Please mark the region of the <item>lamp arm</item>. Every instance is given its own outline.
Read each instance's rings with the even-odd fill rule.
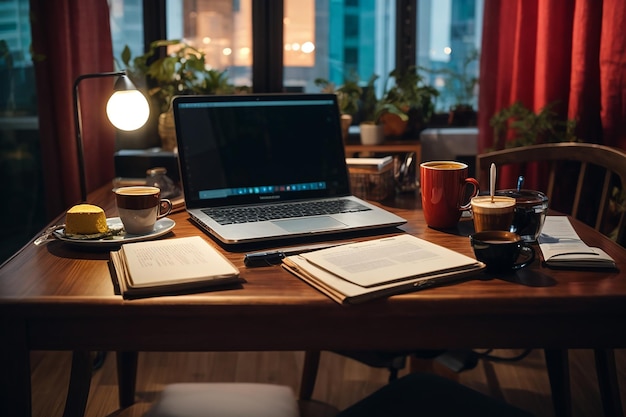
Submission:
[[[82,124],[79,94],[79,85],[84,79],[93,78],[100,78],[122,76],[127,75],[126,70],[110,72],[84,74],[80,75],[74,82],[73,96],[74,114],[75,123],[76,145],[79,172],[79,176],[81,193],[81,202],[85,202],[87,199],[87,191],[85,173],[84,152],[82,136]]]

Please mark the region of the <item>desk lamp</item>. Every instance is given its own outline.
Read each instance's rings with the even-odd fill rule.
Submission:
[[[150,110],[148,102],[146,98],[135,86],[130,80],[125,71],[118,71],[116,72],[109,72],[85,74],[79,76],[74,83],[74,93],[73,97],[77,154],[78,158],[81,195],[82,201],[86,201],[87,197],[82,134],[82,123],[79,96],[79,85],[82,80],[90,78],[119,77],[115,83],[113,90],[114,92],[107,103],[106,110],[109,121],[118,129],[128,131],[136,130],[142,127],[148,119]]]

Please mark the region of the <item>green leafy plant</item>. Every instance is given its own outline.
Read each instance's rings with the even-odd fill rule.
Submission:
[[[378,123],[380,117],[384,110],[380,101],[376,94],[376,82],[380,76],[373,74],[369,79],[366,85],[362,86],[357,74],[345,80],[344,84],[338,87],[327,80],[319,78],[315,80],[315,84],[320,87],[322,92],[331,92],[338,94],[338,103],[342,114],[358,115],[361,122],[372,123]]]
[[[385,110],[381,100],[377,97],[375,84],[379,77],[378,75],[374,74],[369,79],[366,86],[363,88],[363,92],[361,98],[361,122],[368,123],[379,124],[381,116]]]
[[[405,71],[394,70],[389,73],[385,86],[389,85],[391,78],[394,82],[393,86],[386,88],[381,98],[376,95],[376,83],[380,77],[376,74],[372,75],[365,85],[361,87],[358,76],[352,76],[346,80],[342,86],[336,88],[334,84],[324,79],[316,79],[315,84],[322,88],[322,92],[333,92],[338,94],[340,111],[345,114],[358,115],[361,122],[378,124],[385,113],[395,114],[403,121],[414,120],[421,124],[428,123],[434,111],[434,103],[438,93],[436,89],[424,83],[424,79],[417,71],[417,67],[411,67]]]
[[[151,43],[148,51],[144,54],[133,58],[127,45],[121,53],[121,60],[130,77],[139,84],[144,81],[149,87],[148,94],[155,99],[162,113],[169,109],[171,98],[176,95],[199,94],[227,94],[235,92],[234,87],[229,84],[226,71],[219,71],[208,67],[205,61],[205,53],[179,40],[158,40]],[[174,51],[162,57],[157,56],[160,47],[179,46]]]
[[[336,87],[335,84],[325,79],[319,78],[315,79],[314,82],[316,86],[320,87],[322,93],[336,93],[340,112],[343,114],[354,115],[359,111],[359,102],[364,90],[359,85],[358,75],[346,79],[343,85]]]
[[[390,113],[395,114],[405,121],[412,120],[417,123],[425,125],[429,122],[434,112],[436,99],[440,93],[435,88],[425,83],[424,77],[419,74],[417,67],[412,66],[404,71],[397,69],[391,71],[385,83],[386,87],[381,102],[382,109]],[[387,87],[391,79],[394,79],[394,83],[391,87]]]
[[[557,101],[547,104],[537,114],[525,107],[522,103],[518,101],[496,113],[490,120],[490,125],[494,130],[494,142],[493,149],[498,149],[530,145],[534,144],[573,141],[580,141],[575,135],[576,120],[562,120],[554,110]]]

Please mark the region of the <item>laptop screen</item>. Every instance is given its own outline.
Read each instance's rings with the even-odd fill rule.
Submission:
[[[336,98],[333,94],[250,94],[221,96],[178,96],[173,101],[181,175],[187,207],[194,208],[281,201],[317,197],[349,195],[349,185]]]

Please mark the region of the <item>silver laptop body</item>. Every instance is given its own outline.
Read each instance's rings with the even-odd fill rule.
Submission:
[[[335,94],[246,94],[219,96],[179,96],[172,99],[177,137],[180,174],[187,212],[197,225],[225,244],[237,244],[311,235],[398,226],[406,220],[350,194],[349,178],[340,128],[340,119]]]

